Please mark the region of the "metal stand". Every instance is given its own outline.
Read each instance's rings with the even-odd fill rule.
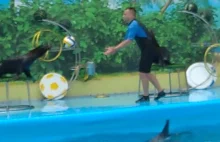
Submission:
[[[80,52],[81,49],[80,48],[76,48],[75,51],[75,63],[73,67],[69,69],[73,71],[72,75],[69,81],[69,84],[71,84],[71,82],[77,79],[81,66],[80,63],[81,65],[81,50]]]
[[[180,73],[181,69],[177,69],[179,68],[175,69],[174,71],[169,70],[169,94],[174,94],[179,93],[180,96],[183,92],[188,92],[188,86],[186,82],[186,87],[187,87],[186,91],[183,91],[183,89],[181,85]],[[178,87],[177,91],[173,91],[172,86],[172,76],[171,78],[172,73],[177,73],[178,83]],[[185,75],[185,79],[186,81],[186,77]],[[185,72],[185,69],[184,70]]]
[[[176,68],[173,72],[172,70],[170,66],[168,74],[169,93],[168,91],[169,94],[174,94],[178,93],[180,96],[183,92],[187,93],[185,92],[188,92],[189,88],[187,82],[186,83],[186,91],[184,91],[182,86],[181,87],[181,82],[180,73],[181,69],[180,68]],[[172,73],[174,73],[174,72],[177,73],[178,83],[178,91],[173,91],[172,84],[172,76],[171,78]],[[139,76],[138,90],[138,94],[139,96],[141,92],[140,90],[141,84],[141,80]],[[155,86],[154,88],[154,94],[157,92]],[[186,81],[186,77],[185,75],[185,79]],[[155,75],[156,77],[156,72]],[[185,69],[184,70],[185,72]]]
[[[9,114],[9,112],[12,111],[16,111],[27,110],[32,109],[35,107],[31,105],[30,90],[29,83],[28,81],[26,82],[27,88],[28,101],[28,105],[10,105],[9,92],[9,81],[7,81],[5,82],[6,92],[6,106],[0,106],[0,112],[8,112],[8,116]]]

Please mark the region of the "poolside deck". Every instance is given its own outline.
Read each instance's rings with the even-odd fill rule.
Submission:
[[[200,102],[219,101],[220,103],[220,87],[212,87],[214,88],[203,90],[193,90],[186,94],[182,94],[180,95],[176,94],[172,95],[169,94],[165,97],[160,99],[160,101],[154,101],[154,96],[150,96],[150,102],[141,104],[135,103],[139,96],[135,93],[113,94],[105,98],[97,98],[94,96],[89,96],[67,97],[61,100],[50,101],[42,100],[31,100],[31,105],[33,105],[34,109],[22,111],[11,111],[9,114],[2,109],[0,109],[1,116],[0,119],[7,119],[7,116],[11,114],[26,114],[25,118],[29,116],[27,114],[31,113],[32,115],[37,114],[45,115],[64,114],[68,114],[70,109],[71,113],[86,112],[107,111],[112,109],[129,108],[135,107],[146,106],[150,108],[165,107],[173,104],[178,105],[186,104],[187,105]],[[8,103],[11,105],[27,105],[30,103],[26,100],[12,101]],[[1,106],[7,105],[7,102],[1,104]]]
[[[90,80],[86,82],[80,81],[78,80],[73,82],[68,92],[67,97],[85,96],[97,94],[112,94],[116,93],[116,94],[129,92],[134,93],[138,92],[138,86],[139,78],[138,73],[134,72],[136,73],[130,73],[118,75],[101,76],[97,78]],[[9,83],[9,99],[12,100],[20,101],[27,100],[27,87],[25,82],[13,82]],[[34,100],[38,100],[43,98],[43,97],[40,92],[38,82],[34,83],[30,82],[30,91],[31,99]],[[161,73],[156,75],[160,82],[163,87],[167,91],[169,91],[169,74],[165,73]],[[171,84],[172,86],[172,90],[177,90],[178,86],[178,77],[177,73],[172,73],[171,76],[172,80]],[[6,92],[5,85],[4,83],[0,83],[0,101],[5,101],[6,99]],[[186,89],[186,85],[185,74],[184,72],[180,72],[181,87],[182,89]],[[154,87],[150,84],[150,92],[154,92],[155,91]],[[220,86],[220,81],[219,78],[215,84],[215,86]],[[142,88],[141,86],[141,90],[142,92]]]

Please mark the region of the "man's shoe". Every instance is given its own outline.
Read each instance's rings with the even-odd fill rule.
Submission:
[[[163,91],[162,91],[158,93],[157,97],[154,98],[154,100],[158,100],[166,95],[167,94]]]
[[[141,98],[136,101],[136,103],[145,102],[149,102],[150,100],[149,96],[142,96]]]

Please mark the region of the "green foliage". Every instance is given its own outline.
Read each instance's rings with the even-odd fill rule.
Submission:
[[[47,0],[43,1],[35,1],[31,2],[27,0],[22,0],[23,6],[17,7],[13,9],[0,10],[0,17],[1,21],[0,26],[0,60],[5,59],[11,56],[17,56],[23,54],[32,49],[32,39],[34,34],[38,31],[44,29],[51,29],[55,34],[47,32],[42,33],[40,39],[41,42],[47,42],[58,48],[65,35],[59,28],[44,22],[39,22],[35,21],[33,15],[37,10],[42,9],[46,11],[48,19],[58,22],[68,18],[71,22],[71,27],[69,30],[73,32],[78,44],[82,51],[82,57],[84,62],[89,61],[95,61],[97,68],[97,72],[102,73],[107,73],[121,71],[132,71],[137,70],[139,58],[139,50],[135,43],[123,49],[116,54],[111,56],[105,56],[103,53],[106,47],[115,45],[122,41],[127,28],[122,23],[122,13],[124,8],[128,6],[135,6],[140,13],[142,10],[140,4],[127,1],[123,2],[121,8],[117,9],[109,9],[107,1],[90,0],[92,1],[80,1],[76,4],[64,4],[62,0],[55,0],[51,2]],[[178,64],[189,64],[196,61],[201,61],[203,57],[203,47],[199,46],[192,46],[192,42],[200,44],[204,42],[211,42],[210,35],[202,22],[190,16],[176,12],[184,9],[184,3],[180,3],[172,12],[161,15],[156,12],[142,14],[138,16],[145,25],[154,31],[161,46],[167,47],[172,52],[172,62]],[[62,52],[61,56],[56,61],[47,63],[48,62],[37,61],[32,67],[32,74],[37,78],[42,77],[45,73],[55,71],[63,74],[69,78],[71,74],[69,68],[73,66],[75,60],[74,51],[69,52]],[[53,56],[57,53],[49,53]]]

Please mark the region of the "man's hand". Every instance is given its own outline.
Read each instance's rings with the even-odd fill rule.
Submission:
[[[131,40],[125,40],[121,42],[121,43],[114,47],[109,47],[105,49],[107,50],[103,53],[106,55],[114,54],[118,49],[119,51],[119,49],[128,45],[133,41]]]
[[[117,50],[113,47],[109,47],[105,49],[107,50],[103,53],[106,55],[114,54],[116,51]]]

